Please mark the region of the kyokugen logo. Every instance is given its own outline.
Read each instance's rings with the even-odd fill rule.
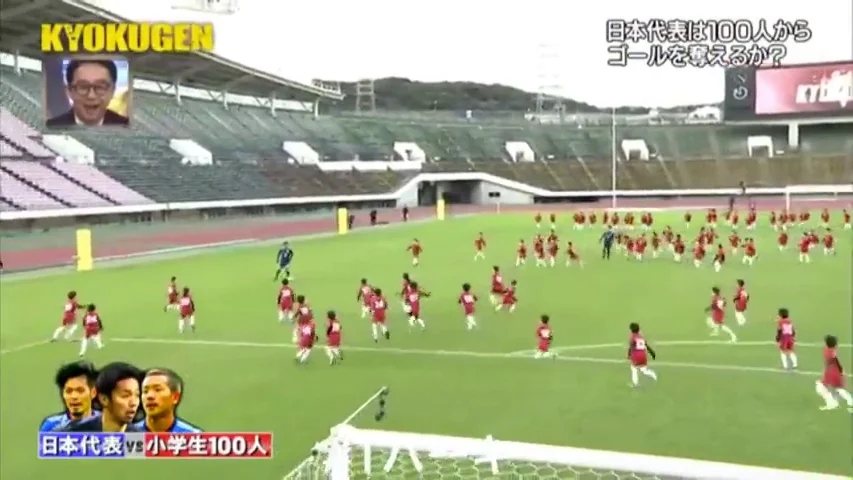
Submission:
[[[824,76],[818,84],[802,84],[797,86],[796,99],[796,104],[839,104],[842,109],[846,108],[849,103],[853,104],[853,70],[841,71],[843,70],[837,70],[832,72],[829,76]]]
[[[853,63],[839,63],[837,64],[798,66],[776,68],[758,69],[755,75],[755,114],[760,116],[767,115],[796,115],[800,114],[815,115],[829,114],[834,115],[840,114],[849,115],[853,112]]]

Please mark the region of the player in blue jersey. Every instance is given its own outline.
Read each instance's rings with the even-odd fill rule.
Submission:
[[[277,282],[282,272],[284,272],[284,278],[290,278],[290,265],[294,256],[294,252],[290,247],[289,242],[284,241],[278,251],[276,259],[277,267],[274,278]]]
[[[87,361],[78,361],[61,366],[55,375],[55,382],[65,407],[64,411],[47,417],[42,421],[39,430],[43,432],[53,431],[64,427],[74,421],[78,421],[101,413],[93,409],[93,401],[95,394],[94,386],[98,373],[94,365]]]
[[[103,367],[98,374],[94,384],[94,389],[97,393],[97,398],[102,410],[101,415],[93,416],[72,422],[57,430],[64,432],[136,432],[141,431],[132,424],[137,414],[140,401],[140,381],[144,374],[141,370],[134,366],[123,362],[114,362]]]
[[[177,373],[168,369],[153,369],[146,372],[142,385],[142,399],[145,416],[144,420],[135,423],[134,427],[142,431],[152,432],[195,433],[201,432],[201,429],[179,418],[177,414],[177,409],[181,401],[184,390],[183,381]]]

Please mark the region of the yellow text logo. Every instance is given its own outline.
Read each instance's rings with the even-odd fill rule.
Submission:
[[[190,23],[58,23],[41,25],[41,50],[46,53],[134,53],[157,52],[167,53],[201,51],[212,51],[214,47],[214,33],[212,24]]]

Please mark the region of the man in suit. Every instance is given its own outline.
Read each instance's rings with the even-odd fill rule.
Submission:
[[[142,431],[133,425],[140,403],[140,382],[145,374],[135,366],[122,362],[115,362],[107,365],[101,369],[95,382],[96,397],[102,408],[102,414],[98,416],[93,416],[77,421],[72,422],[56,430],[63,432],[137,432]]]
[[[86,126],[118,125],[125,126],[129,124],[128,118],[112,111],[107,108],[115,93],[115,89],[118,78],[118,70],[114,61],[99,59],[77,59],[69,61],[65,73],[66,92],[72,103],[71,110],[47,120],[46,125],[50,127],[81,125]]]

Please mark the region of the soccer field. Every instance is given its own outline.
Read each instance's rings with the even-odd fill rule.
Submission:
[[[750,269],[731,257],[721,272],[673,262],[670,254],[638,263],[617,255],[608,262],[598,258],[600,227],[577,232],[566,223],[558,227],[562,244],[570,239],[579,245],[585,268],[514,266],[515,245],[536,233],[530,214],[473,216],[344,236],[295,241],[294,290],[307,296],[319,318],[332,307],[343,320],[346,360],[333,368],[318,350],[308,366],[294,366],[290,329],[278,323],[274,300],[279,286],[271,280],[275,246],[249,247],[72,274],[3,280],[2,287],[0,434],[3,460],[0,477],[17,480],[54,478],[91,479],[93,475],[135,479],[188,477],[215,478],[280,479],[305,458],[311,447],[384,385],[390,388],[386,418],[377,426],[372,405],[353,419],[354,426],[585,447],[851,475],[851,416],[843,409],[823,413],[813,385],[822,370],[821,348],[824,334],[838,335],[846,368],[851,366],[851,281],[853,236],[835,225],[838,255],[828,258],[816,247],[811,264],[799,264],[795,246],[779,253],[764,214],[756,234],[759,259]],[[210,431],[272,431],[275,436],[275,456],[272,460],[242,461],[102,462],[96,464],[36,460],[36,430],[41,418],[62,408],[52,377],[59,364],[76,359],[78,344],[41,342],[57,327],[62,300],[74,288],[83,302],[95,302],[104,319],[106,347],[89,355],[97,365],[123,359],[144,367],[171,366],[188,382],[180,415]],[[422,302],[426,331],[410,330],[396,301],[391,303],[391,341],[372,342],[369,321],[361,319],[355,292],[362,277],[389,293],[398,291],[402,272],[410,272],[432,296]],[[731,345],[708,336],[704,312],[715,284],[731,299],[737,278],[744,279],[751,296],[747,326],[736,328],[740,342]],[[658,349],[658,382],[632,390],[625,355],[629,322],[640,322],[648,341]],[[193,291],[197,306],[197,333],[178,335],[175,314],[161,311],[166,284],[172,274]],[[799,372],[783,373],[774,343],[776,309],[789,307],[798,332]],[[505,280],[517,279],[519,306],[514,314],[492,312],[487,299],[492,264],[502,266]],[[538,315],[550,313],[559,360],[532,360]],[[479,330],[467,332],[457,298],[462,283],[470,282],[481,298],[478,313]],[[477,471],[458,469],[452,460],[442,460],[429,478],[469,478]],[[405,248],[414,236],[424,244],[421,266],[412,268]],[[485,261],[473,262],[473,238],[482,230],[489,242]],[[655,217],[659,227],[670,221],[677,232],[686,233],[680,213]],[[574,478],[575,471],[557,471],[559,478]],[[413,478],[404,471],[392,471],[395,478]]]

